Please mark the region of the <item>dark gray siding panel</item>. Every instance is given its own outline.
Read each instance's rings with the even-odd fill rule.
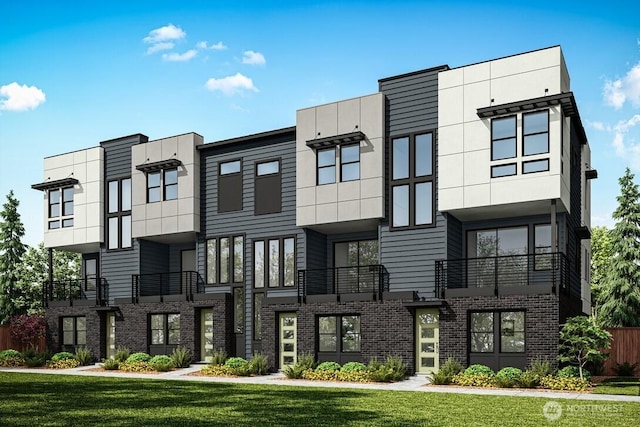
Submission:
[[[169,270],[172,272],[177,272],[182,271],[182,267],[181,263],[182,259],[182,250],[195,250],[196,246],[195,242],[192,243],[175,244],[169,245]],[[191,268],[187,268],[184,270],[191,270]]]
[[[140,246],[138,240],[134,239],[133,250],[108,252],[103,247],[101,250],[101,275],[109,282],[109,296],[112,303],[115,298],[131,297],[131,293],[132,275],[139,274],[139,264]]]
[[[253,255],[253,241],[264,238],[292,236],[296,238],[296,270],[305,269],[305,232],[296,226],[296,192],[295,177],[296,171],[295,136],[292,131],[289,135],[273,137],[265,140],[251,141],[201,151],[201,233],[199,238],[197,255],[198,271],[202,272],[206,271],[205,258],[205,242],[207,238],[243,234],[245,238],[245,278],[246,348],[247,356],[251,354],[252,327]],[[282,193],[282,209],[280,213],[254,215],[254,178],[256,162],[275,159],[281,159]],[[242,192],[242,211],[218,213],[218,162],[242,158],[243,187]],[[269,296],[282,295],[298,295],[294,288],[284,290],[268,290]]]
[[[447,223],[447,259],[458,259],[464,257],[463,244],[463,239],[462,226],[461,222],[451,215],[446,215]]]
[[[138,134],[130,136],[103,142],[100,144],[104,148],[105,158],[105,177],[107,181],[113,179],[130,176],[132,167],[131,160],[131,146],[139,143],[148,142],[148,137]]]
[[[306,243],[306,265],[307,269],[321,269],[326,268],[327,256],[327,248],[326,235],[309,229],[305,229]]]
[[[575,120],[571,120],[570,154],[571,158],[570,177],[570,206],[571,214],[567,215],[568,233],[568,245],[567,254],[569,258],[571,271],[570,278],[571,293],[579,298],[581,294],[581,257],[582,257],[580,240],[576,236],[575,230],[583,224],[581,216],[582,210],[581,190],[582,170],[581,166],[582,164],[580,138],[577,131]]]
[[[146,240],[140,240],[140,274],[169,273],[169,247],[164,244]]]

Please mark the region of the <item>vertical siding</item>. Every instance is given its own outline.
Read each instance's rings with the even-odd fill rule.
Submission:
[[[253,319],[252,301],[253,279],[253,241],[261,238],[292,236],[296,237],[296,269],[305,269],[305,234],[303,230],[296,227],[295,176],[296,172],[295,139],[294,133],[255,140],[241,141],[233,144],[201,151],[201,205],[202,231],[198,243],[197,259],[198,271],[206,272],[205,257],[205,242],[207,238],[241,234],[245,234],[245,320],[246,354],[251,354]],[[256,162],[275,159],[281,158],[281,168],[282,208],[281,213],[254,215],[254,178]],[[243,188],[243,211],[217,213],[217,194],[218,162],[242,158]],[[276,293],[283,295],[297,295],[296,288],[284,290],[267,290],[270,296]],[[229,291],[229,287],[218,287],[208,291]]]
[[[390,291],[417,291],[423,297],[433,297],[435,292],[435,260],[446,258],[447,236],[447,220],[440,212],[436,211],[435,220],[435,227],[402,231],[390,231],[388,223],[390,210],[387,201],[386,214],[387,220],[382,225],[380,231],[381,262],[389,271]],[[380,89],[386,97],[387,103],[385,122],[388,142],[392,137],[420,131],[437,130],[438,100],[437,93],[439,68],[380,81]],[[386,200],[390,200],[388,192],[390,171],[388,165],[389,155],[387,142],[386,163],[386,185],[387,191]],[[437,158],[437,132],[436,135],[436,180],[433,187],[437,189],[437,175],[438,171]]]
[[[580,139],[577,133],[575,120],[571,120],[570,147],[570,209],[571,213],[567,215],[567,222],[569,230],[568,241],[568,256],[570,268],[570,285],[571,293],[579,298],[581,294],[581,259],[582,255],[580,242],[577,238],[575,231],[583,222],[581,217],[582,211],[581,186],[582,174],[582,159],[580,143]]]

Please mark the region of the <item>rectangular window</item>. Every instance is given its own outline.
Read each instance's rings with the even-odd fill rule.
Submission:
[[[470,335],[471,339],[470,344],[470,351],[472,352],[485,353],[494,351],[494,337],[493,316],[493,312],[477,312],[470,314]]]
[[[491,167],[491,177],[494,178],[516,175],[516,163],[511,163],[513,164],[497,165]]]
[[[147,175],[147,203],[161,202],[161,171],[156,172],[149,172]]]
[[[295,286],[296,271],[295,268],[295,238],[291,237],[262,240],[257,240],[253,242],[253,246],[254,266],[253,270],[254,276],[254,288],[264,288],[265,284],[271,288],[284,286],[285,287],[291,287]]]
[[[63,188],[63,210],[62,215],[65,216],[73,215],[74,188],[73,187]]]
[[[254,311],[253,309],[254,317],[254,340],[258,341],[262,339],[262,316],[261,318],[264,293],[256,293],[253,295],[253,299],[254,305],[253,303]]]
[[[281,212],[281,200],[282,194],[281,183],[280,160],[274,160],[258,163],[256,163],[254,194],[254,214],[257,215],[275,213]]]
[[[548,110],[522,114],[523,122],[523,155],[525,156],[545,153],[549,153],[549,114]]]
[[[520,311],[518,312],[500,312],[500,351],[504,353],[525,353],[525,323],[524,312]]]
[[[132,244],[132,232],[131,215],[126,215],[121,217],[121,248],[131,248]]]
[[[525,315],[524,311],[504,311],[502,312],[471,312],[469,320],[470,324],[469,332],[470,336],[470,352],[475,353],[525,353]]]
[[[113,181],[109,181],[108,186],[108,213],[116,213],[120,210],[119,203],[119,183],[118,179]]]
[[[232,160],[234,161],[220,162],[218,166],[219,173],[218,176],[218,191],[217,200],[219,213],[237,211],[243,210],[243,192],[242,169],[242,165],[240,160]]]
[[[165,169],[164,172],[164,200],[174,200],[178,198],[178,174],[177,169]]]
[[[516,116],[508,116],[510,117],[497,118],[492,120],[491,134],[492,142],[492,160],[497,160],[517,157],[516,156]]]
[[[360,315],[343,315],[341,316],[322,316],[318,317],[318,334],[317,338],[318,344],[318,351],[326,353],[357,353],[361,351],[361,338]]]
[[[77,317],[62,317],[62,342],[63,346],[73,347],[86,345],[86,317],[82,316]]]
[[[132,202],[131,191],[131,178],[125,178],[120,181],[121,185],[120,210],[125,211],[130,211]]]
[[[391,161],[392,169],[391,173],[392,179],[390,183],[391,188],[392,228],[423,227],[433,226],[435,222],[434,213],[435,200],[434,187],[434,133],[428,132],[394,138],[391,142]]]
[[[235,283],[242,283],[244,280],[244,236],[230,236],[224,237],[207,239],[206,244],[207,253],[206,259],[207,285]]]
[[[54,219],[48,222],[48,229],[54,229],[73,227],[74,223],[72,216],[74,213],[74,187],[66,187],[66,188],[51,190],[48,191],[48,217]]]
[[[318,185],[330,184],[336,182],[336,166],[335,148],[333,147],[331,148],[323,149],[317,151],[317,163],[318,167],[317,174]]]
[[[119,217],[112,217],[108,219],[108,249],[118,249],[119,247]]]
[[[159,345],[176,346],[180,344],[180,314],[176,313],[169,314],[154,314],[150,315],[149,332],[151,345]]]
[[[107,183],[107,197],[108,202],[107,217],[107,249],[112,250],[133,248],[132,242],[131,191],[131,177],[113,180]]]
[[[535,262],[535,270],[549,270],[552,266],[552,256],[550,255],[552,251],[551,234],[551,224],[534,225],[534,234]]]
[[[244,332],[244,289],[240,287],[233,288],[234,308],[234,333],[241,334]]]
[[[74,223],[74,222],[73,218],[62,219],[62,227],[65,228],[69,227],[73,227]]]
[[[49,218],[55,218],[60,216],[60,189],[54,190],[49,190],[49,195],[48,199],[49,205]]]
[[[337,351],[338,340],[337,339],[336,316],[329,316],[327,317],[319,317],[318,322],[318,350],[321,352],[333,352]]]
[[[341,181],[343,182],[356,180],[360,179],[360,146],[358,143],[353,145],[341,146],[340,156],[341,160]]]
[[[549,170],[549,159],[543,159],[541,160],[522,162],[522,173],[524,174],[540,172],[547,171]]]

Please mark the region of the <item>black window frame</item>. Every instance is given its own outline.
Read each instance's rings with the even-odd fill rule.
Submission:
[[[544,158],[542,159],[530,160],[522,162],[522,175],[529,174],[545,172],[548,172],[550,167],[550,163],[548,158]],[[524,165],[535,163],[543,163],[541,162],[546,162],[546,167],[545,169],[530,171],[526,171],[526,166]],[[563,169],[563,166],[560,168]]]
[[[345,313],[337,314],[330,313],[326,314],[320,314],[316,315],[315,324],[315,344],[316,354],[324,356],[335,356],[339,359],[345,356],[356,356],[362,353],[362,315],[359,313]],[[345,332],[343,326],[343,320],[347,317],[358,317],[358,331],[355,335],[357,336],[358,350],[345,350]],[[320,330],[320,318],[331,318],[335,319],[335,335],[326,333],[321,335]],[[320,350],[320,335],[335,336],[336,349],[330,351],[324,350]]]
[[[316,150],[316,185],[326,185],[335,184],[337,181],[337,173],[336,150],[336,145],[331,147],[323,148]],[[320,183],[320,171],[323,169],[328,169],[330,168],[334,168],[333,181]],[[332,150],[333,154],[333,163],[321,166],[319,160],[321,152],[327,152]]]
[[[222,213],[243,211],[243,173],[244,167],[242,158],[232,158],[234,159],[220,160],[217,164],[218,169],[217,180],[217,212]],[[236,162],[239,164],[239,170],[234,172],[222,173],[223,165]]]
[[[357,143],[340,145],[340,182],[349,182],[356,181],[360,180],[361,176],[361,149],[360,144],[358,141]],[[343,170],[345,166],[351,165],[356,164],[358,165],[358,174],[357,178],[346,180],[344,178]],[[343,150],[346,148],[350,148],[353,147],[358,147],[358,157],[357,161],[353,161],[347,162],[344,161]]]
[[[390,166],[389,194],[390,200],[390,210],[389,227],[391,231],[402,230],[407,230],[427,228],[432,228],[436,226],[436,184],[435,180],[436,166],[435,162],[436,130],[426,130],[407,134],[397,135],[390,138],[389,150]],[[431,134],[431,175],[416,176],[416,139],[418,136]],[[430,183],[431,187],[431,222],[422,224],[416,224],[416,189],[418,184]],[[394,151],[393,145],[395,140],[403,139],[408,137],[408,177],[393,179]],[[408,198],[408,225],[394,226],[394,188],[397,188],[407,186]]]
[[[294,235],[287,235],[283,236],[277,236],[254,239],[251,246],[252,250],[252,285],[254,290],[281,289],[294,289],[297,285],[296,277],[297,259],[297,237]],[[277,286],[271,286],[270,279],[270,252],[269,250],[271,241],[278,241],[278,282]],[[286,269],[285,246],[285,240],[293,240],[293,252],[292,283],[286,286]],[[258,276],[256,273],[256,260],[255,253],[256,243],[263,243],[263,259],[263,286],[256,288],[256,279]]]
[[[48,210],[47,227],[48,230],[54,230],[62,228],[70,228],[74,226],[74,200],[75,190],[74,186],[66,186],[53,189],[49,189],[47,195]],[[52,203],[52,196],[53,192],[58,194],[56,203]],[[65,196],[70,189],[70,200]],[[53,213],[54,207],[57,211],[57,215]]]
[[[542,109],[544,110],[539,110],[522,113],[522,156],[525,157],[537,155],[549,154],[550,150],[550,116],[549,109]],[[542,113],[546,113],[546,119],[547,127],[546,131],[542,132],[536,132],[526,133],[525,123],[526,123],[525,117]],[[527,137],[542,135],[546,133],[546,151],[539,152],[527,154],[525,149],[526,145],[526,141]]]
[[[517,149],[518,145],[517,136],[518,135],[517,128],[518,115],[517,114],[511,115],[496,117],[491,119],[490,131],[491,133],[491,161],[497,161],[515,158],[518,156]],[[500,120],[504,120],[506,119],[513,119],[513,136],[498,138],[494,138],[494,134],[493,125],[494,121]],[[509,157],[505,157],[497,158],[494,157],[494,143],[496,142],[508,140],[509,139],[514,139],[514,155]]]
[[[163,198],[163,201],[178,200],[178,184],[179,180],[178,171],[178,167],[172,168],[163,169],[162,178],[162,186],[163,190],[162,194]],[[168,172],[175,172],[176,178],[174,182],[167,184],[167,179],[166,177]],[[171,198],[167,198],[167,189],[175,187],[175,197]]]
[[[507,309],[471,310],[467,311],[467,348],[469,354],[484,355],[501,355],[499,354],[508,355],[522,355],[526,354],[527,348],[527,310],[523,308],[511,308]],[[473,352],[471,344],[472,343],[471,336],[473,332],[471,328],[471,321],[472,315],[478,313],[492,313],[492,350],[484,352]],[[523,351],[502,351],[503,347],[503,339],[502,316],[506,313],[522,313],[523,319],[523,330],[513,331],[523,334]],[[484,331],[480,333],[489,333]]]
[[[60,323],[60,328],[61,336],[60,343],[62,348],[69,349],[73,349],[86,346],[87,330],[86,316],[80,315],[78,316],[61,316],[59,321]],[[73,343],[67,343],[65,339],[65,333],[64,324],[65,319],[72,319],[72,323]],[[84,319],[84,330],[78,329],[78,319],[80,318]],[[84,332],[84,343],[79,343],[78,337],[80,332]]]
[[[254,215],[260,215],[278,213],[282,212],[282,158],[274,158],[257,161],[255,162],[254,171]],[[262,174],[258,173],[261,164],[277,163],[278,167],[277,172]]]
[[[152,171],[146,173],[146,203],[157,203],[163,201],[162,186],[162,170]],[[158,185],[151,186],[150,184],[149,177],[152,175],[158,175]],[[151,190],[155,189],[159,190],[158,191],[158,200],[151,200],[150,195]]]
[[[264,304],[264,299],[267,292],[254,292],[252,305],[253,305],[253,341],[261,341],[263,337],[262,334],[262,308]]]
[[[148,313],[147,320],[147,335],[149,351],[149,354],[153,355],[164,354],[170,354],[171,351],[181,345],[182,341],[181,332],[182,334],[182,317],[180,312],[154,312]],[[153,328],[153,316],[162,316],[163,328],[162,327],[163,337],[163,342],[154,344],[153,341],[153,331],[158,330]],[[177,316],[178,320],[178,326],[177,333],[178,341],[170,343],[169,340],[171,335],[169,331],[176,331],[176,328],[170,328],[169,320],[169,316]]]
[[[107,181],[105,186],[107,205],[106,213],[105,240],[106,249],[110,252],[119,251],[133,250],[132,209],[133,200],[128,201],[129,209],[123,211],[123,181],[129,181],[129,195],[132,199],[132,188],[133,184],[131,176],[112,179]],[[109,212],[110,192],[111,192],[110,185],[113,182],[117,182],[117,211]],[[113,218],[117,224],[117,247],[111,247],[110,231],[112,226],[110,222]],[[127,246],[124,245],[123,225],[125,218],[129,218],[129,232],[130,230],[129,240],[130,244]]]
[[[239,285],[245,283],[246,243],[246,238],[245,234],[234,234],[230,235],[213,236],[205,239],[205,286],[220,286]],[[222,269],[220,243],[221,239],[228,239],[229,244],[228,248],[229,252],[226,266],[228,277],[226,281],[222,282]],[[242,239],[241,265],[239,270],[242,275],[241,280],[236,280],[236,261],[235,240],[239,238]],[[214,276],[216,277],[211,278],[210,263],[210,259],[211,255],[209,249],[210,241],[214,241],[215,256],[214,265]]]
[[[491,178],[494,179],[506,177],[515,176],[517,175],[517,163],[507,163],[503,164],[499,164],[493,165],[491,167]],[[514,172],[509,174],[499,175],[494,175],[494,170],[498,169],[497,168],[505,167],[508,166],[513,166],[514,170]]]

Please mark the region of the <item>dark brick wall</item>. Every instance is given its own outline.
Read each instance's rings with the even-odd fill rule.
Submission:
[[[537,357],[546,357],[557,369],[557,361],[559,334],[559,300],[557,295],[549,294],[547,295],[520,295],[493,297],[471,297],[449,298],[446,305],[440,309],[440,363],[444,362],[448,357],[453,357],[468,366],[468,311],[481,310],[525,310],[525,345],[527,364]]]
[[[306,353],[316,354],[316,320],[319,315],[359,314],[361,327],[361,350],[362,362],[367,363],[372,357],[382,360],[388,355],[396,355],[401,356],[411,372],[414,372],[414,317],[412,311],[403,306],[403,300],[390,300],[386,301],[371,301],[293,304],[282,304],[264,305],[262,313],[262,350],[267,356],[271,365],[278,368],[278,314],[284,312],[297,312],[297,354]]]
[[[86,346],[97,359],[103,357],[99,331],[100,331],[101,319],[105,315],[100,313],[91,307],[73,307],[65,306],[63,307],[51,307],[47,309],[45,313],[46,329],[46,339],[47,347],[50,351],[55,352],[62,351],[61,342],[62,317],[84,316],[86,319],[86,326],[87,330],[86,337]]]

